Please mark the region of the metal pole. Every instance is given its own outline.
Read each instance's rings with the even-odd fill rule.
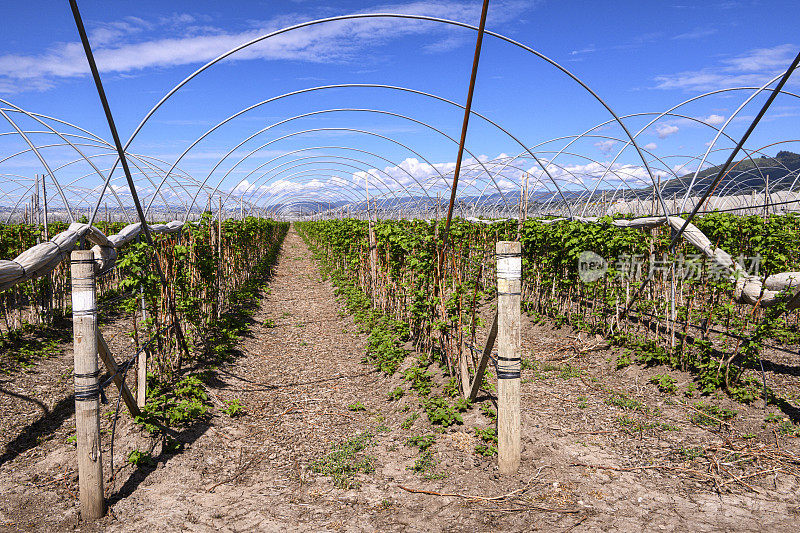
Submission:
[[[457,191],[457,186],[460,173],[465,142],[471,110],[473,95],[481,49],[488,9],[489,0],[484,0],[483,3],[471,74],[461,134],[451,190],[451,194],[444,231],[443,240],[446,247],[448,234],[452,216],[453,207]]]
[[[118,154],[141,225],[141,230],[147,242],[155,252],[156,248],[144,215],[127,161],[103,87],[102,83],[78,8],[76,0],[69,0],[75,21],[98,93]],[[178,342],[184,355],[188,358],[189,354],[174,304],[167,290],[167,302],[169,311],[173,321]],[[154,265],[163,287],[168,290],[166,279],[158,260],[155,260]],[[181,358],[179,357],[177,367],[179,371],[181,365]]]
[[[37,174],[35,175],[36,179],[34,200],[35,222],[37,226],[41,223],[41,218],[39,200],[39,175]]]
[[[734,159],[777,96],[800,62],[800,53],[798,53],[750,125],[725,163],[720,169],[717,175],[690,213],[681,227],[671,238],[669,249],[673,250],[676,243],[709,196],[711,195],[719,183],[725,176]],[[652,277],[648,276],[640,285],[634,296],[626,305],[619,318],[625,318],[631,309],[633,304],[643,292]],[[795,299],[800,298],[800,291],[790,301],[790,305],[794,304]]]

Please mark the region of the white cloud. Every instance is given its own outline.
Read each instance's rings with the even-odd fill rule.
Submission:
[[[689,91],[705,91],[736,86],[760,86],[789,66],[797,51],[797,46],[792,44],[784,44],[768,48],[755,49],[735,57],[723,60],[719,65],[698,70],[658,76],[655,79],[657,89],[679,89]]]
[[[439,53],[451,51],[464,45],[470,42],[469,39],[462,35],[451,35],[427,45],[423,46],[423,50],[428,53]]]
[[[717,33],[717,29],[711,28],[698,28],[692,31],[679,34],[672,37],[672,39],[677,40],[693,40],[698,39],[712,35]]]
[[[601,152],[605,153],[609,153],[612,149],[616,143],[616,141],[610,140],[605,140],[594,143],[594,146],[598,148]]]
[[[581,49],[572,50],[569,55],[574,56],[591,53],[597,51],[597,49],[595,45],[592,44],[582,49]]]
[[[643,146],[644,149],[649,150],[651,151],[656,149],[657,148],[657,144],[653,142],[652,142]]]
[[[91,32],[91,40],[99,70],[104,73],[129,74],[150,68],[205,63],[231,49],[265,34],[311,18],[298,14],[276,17],[270,20],[256,22],[252,28],[242,31],[228,31],[223,28],[200,24],[195,16],[184,14],[151,21],[131,17],[118,21],[98,24]],[[425,50],[429,52],[446,51],[459,44],[452,33],[454,28],[422,21],[373,18],[326,23],[286,33],[249,47],[233,55],[230,60],[289,60],[315,62],[348,61],[360,57],[360,50],[385,43],[395,38],[411,35],[423,35],[432,39]],[[88,75],[89,70],[81,44],[77,42],[53,43],[46,51],[36,54],[0,54],[0,92],[17,92],[28,89],[45,90],[53,86],[57,79]],[[389,12],[425,15],[476,23],[480,5],[464,1],[415,2],[408,4],[376,6],[361,12]],[[516,17],[531,7],[530,3],[513,0],[504,0],[493,6],[491,17],[496,23]]]
[[[705,122],[710,125],[715,126],[723,124],[726,120],[724,116],[719,115],[715,114],[712,114],[707,117],[702,119]]]
[[[381,181],[391,188],[403,186],[418,186],[415,180],[420,183],[435,181],[443,182],[440,175],[451,176],[455,169],[455,162],[429,164],[412,157],[406,159],[396,166],[387,166],[381,172],[377,169],[370,169],[369,171],[357,172],[353,174],[355,183],[365,184],[368,178],[371,186],[382,187]],[[469,162],[465,161],[463,167]]]
[[[678,132],[679,130],[678,126],[667,124],[660,124],[656,127],[656,131],[659,138],[663,139],[668,137]]]
[[[125,185],[121,185],[109,184],[105,189],[107,191],[112,190],[121,196],[125,195],[130,196],[130,190],[127,184]],[[92,193],[99,194],[103,190],[104,186],[102,185],[97,185],[89,189]],[[137,193],[139,190],[137,187]],[[148,189],[151,191],[153,189]],[[49,199],[49,193],[48,196]]]
[[[237,184],[232,190],[233,195],[242,195],[252,187],[252,184],[248,180],[244,179]]]
[[[606,173],[609,163],[591,162],[584,164],[575,164],[558,167],[553,164],[548,165],[548,170],[557,181],[581,185],[585,187],[593,187],[602,176],[603,182],[616,185],[626,181],[632,187],[648,187],[652,182],[646,169],[640,165],[614,163]],[[668,172],[657,169],[651,169],[654,176],[663,178],[668,176]]]

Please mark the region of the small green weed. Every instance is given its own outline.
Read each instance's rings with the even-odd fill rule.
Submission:
[[[427,434],[425,435],[418,435],[409,437],[406,442],[407,446],[414,446],[418,447],[421,451],[425,451],[431,447],[435,443],[436,437],[434,434]]]
[[[311,470],[316,473],[331,477],[335,487],[344,489],[357,488],[359,484],[355,478],[358,473],[370,473],[374,471],[374,459],[360,453],[372,443],[373,435],[368,432],[358,434],[343,442],[333,445],[331,451],[322,458],[311,463]]]
[[[737,411],[719,407],[715,405],[702,402],[696,402],[693,407],[697,410],[691,417],[691,421],[697,425],[713,427],[720,427],[729,420],[733,418],[737,415]]]
[[[582,377],[583,372],[581,369],[568,364],[564,364],[561,368],[559,372],[560,377],[565,380]]]
[[[773,424],[777,425],[776,431],[781,435],[793,437],[800,437],[800,428],[791,422],[790,418],[782,417],[774,413],[770,413],[765,418],[765,422],[768,424]]]
[[[403,429],[410,429],[413,424],[420,416],[420,414],[416,412],[415,412],[410,415],[402,422],[400,427]]]
[[[135,466],[155,466],[155,461],[149,452],[144,452],[134,449],[129,454],[127,459],[129,463]]]
[[[705,452],[703,448],[699,447],[681,447],[677,452],[681,457],[687,460],[693,460],[704,455]]]
[[[399,386],[394,389],[388,393],[388,398],[390,401],[394,401],[398,400],[404,396],[405,392],[403,388]]]
[[[421,452],[420,457],[415,460],[413,466],[408,467],[408,469],[417,473],[423,474],[424,478],[429,480],[436,479],[442,479],[448,476],[444,473],[435,473],[434,470],[438,462],[433,457],[432,450],[428,449]]]
[[[417,392],[421,396],[427,396],[432,391],[432,374],[426,370],[419,367],[415,366],[406,370],[403,375],[405,379],[411,383],[411,388]]]
[[[361,401],[357,401],[356,403],[348,405],[348,409],[351,411],[366,411],[366,407]]]
[[[617,356],[616,363],[616,369],[619,370],[629,366],[632,364],[631,353],[629,349],[625,349]]]
[[[496,422],[497,418],[497,414],[496,410],[491,407],[490,405],[484,404],[485,405],[481,405],[480,409],[483,414],[492,420]]]
[[[645,412],[647,411],[647,407],[641,402],[630,397],[623,393],[611,391],[610,395],[605,400],[606,404],[618,407],[625,410]]]
[[[477,454],[486,457],[490,457],[497,454],[497,446],[498,440],[496,430],[493,426],[485,429],[475,428],[475,434],[484,442],[475,446],[475,452]]]
[[[172,386],[166,383],[157,382],[152,374],[148,374],[148,384],[153,386],[148,387],[148,402],[142,410],[142,415],[136,418],[137,423],[142,424],[146,430],[152,434],[160,433],[160,425],[183,426],[205,419],[209,411],[208,398],[198,375],[189,375],[180,380]]]
[[[243,414],[243,408],[240,403],[238,397],[233,399],[225,402],[226,407],[223,410],[224,413],[231,417],[237,417]]]
[[[660,374],[656,374],[649,379],[649,382],[656,385],[661,392],[668,394],[675,394],[677,391],[676,382],[675,378],[668,375]]]
[[[441,397],[431,397],[433,398],[423,399],[422,405],[428,416],[429,421],[435,425],[440,425],[444,427],[448,427],[455,424],[462,424],[463,420],[456,408],[448,403],[447,400]]]
[[[657,422],[646,421],[635,417],[624,415],[618,417],[617,420],[621,427],[628,432],[633,433],[643,433],[646,431],[660,427]]]
[[[457,379],[455,377],[451,377],[447,383],[443,387],[443,393],[446,397],[450,397],[452,398],[460,395]]]

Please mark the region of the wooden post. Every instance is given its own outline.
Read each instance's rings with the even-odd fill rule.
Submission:
[[[45,241],[49,241],[48,218],[48,206],[47,202],[46,181],[46,176],[42,174],[42,194],[44,213],[43,211],[44,225],[44,235]]]
[[[367,210],[368,226],[369,252],[370,279],[369,286],[371,292],[370,295],[373,301],[375,301],[375,297],[377,274],[377,264],[378,260],[377,255],[377,247],[374,229],[373,218],[370,209],[369,182],[367,177],[365,177],[366,187]]]
[[[139,408],[121,374],[118,374],[118,366],[104,338],[98,329],[97,334],[98,352],[102,361],[110,373],[114,376],[113,381],[119,390],[126,405],[131,415],[135,417],[141,415]]]
[[[520,325],[521,303],[521,242],[498,241],[496,245],[498,296],[497,308],[498,314],[498,351],[497,366],[498,388],[498,456],[499,470],[501,474],[513,474],[517,472],[520,464],[521,442],[520,395],[521,349],[521,330]]]
[[[523,226],[527,218],[529,203],[529,182],[530,174],[525,172],[525,198],[524,202],[523,221]]]
[[[498,315],[496,312],[494,318],[484,349],[482,357],[478,365],[471,385],[469,389],[469,397],[470,401],[474,401],[477,397],[479,391],[483,381],[484,372],[490,358],[496,340],[498,328]]]
[[[74,250],[71,255],[72,293],[74,343],[75,401],[79,487],[82,517],[87,520],[101,518],[104,513],[104,497],[99,419],[99,374],[97,356],[98,352],[96,314],[95,270],[94,253],[90,250]]]
[[[146,404],[147,371],[148,361],[148,353],[147,349],[142,349],[137,358],[137,372],[136,395],[136,403],[139,408],[144,408]],[[145,298],[143,288],[139,286],[140,305],[142,318],[141,323],[142,332],[146,331],[147,315],[147,311]]]
[[[35,223],[38,226],[41,222],[40,208],[39,197],[39,177],[36,173],[36,179],[34,201]]]
[[[217,237],[217,246],[218,264],[216,280],[217,286],[217,292],[216,296],[217,300],[216,309],[216,316],[218,319],[221,317],[222,311],[224,291],[223,283],[224,269],[223,257],[222,253],[223,245],[222,241],[223,237],[223,224],[222,226],[223,208],[222,199],[220,194],[219,201]]]

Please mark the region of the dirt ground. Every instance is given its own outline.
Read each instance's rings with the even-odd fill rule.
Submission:
[[[287,238],[276,271],[241,349],[241,357],[220,370],[210,394],[215,407],[210,421],[181,433],[184,451],[168,456],[125,415],[118,422],[115,449],[116,481],[107,483],[108,516],[93,524],[79,520],[75,447],[67,440],[74,432],[69,349],[31,369],[0,377],[0,531],[529,531],[653,531],[796,531],[800,525],[799,481],[791,471],[799,440],[786,435],[784,413],[758,403],[747,407],[721,396],[704,397],[686,392],[690,374],[636,365],[616,370],[616,354],[598,339],[523,318],[523,352],[533,364],[522,373],[522,465],[517,476],[499,476],[495,457],[481,457],[473,450],[480,441],[473,430],[493,425],[479,406],[492,404],[488,397],[463,415],[464,423],[438,433],[419,408],[419,398],[411,391],[393,401],[387,394],[400,385],[408,389],[399,374],[387,377],[361,362],[367,339],[336,299],[330,281],[323,280],[304,243],[292,228]],[[311,465],[331,451],[334,445],[364,432],[374,435],[361,454],[371,457],[374,471],[355,475],[358,487],[336,488],[331,478],[312,471]],[[411,469],[421,456],[418,448],[407,444],[409,437],[437,434],[429,466],[423,473]],[[737,411],[729,421],[698,419],[696,404],[702,402]],[[138,467],[123,462],[132,449],[151,450],[158,464]],[[783,361],[768,368],[780,373],[780,384],[797,380],[798,362]],[[108,439],[112,405],[103,406],[104,472],[110,473]],[[648,380],[656,374],[668,374],[676,379],[676,394],[664,393]],[[115,353],[127,353],[125,333],[108,333]],[[245,410],[240,417],[227,416],[220,407],[237,398]],[[764,422],[768,413],[777,413],[776,422]]]

